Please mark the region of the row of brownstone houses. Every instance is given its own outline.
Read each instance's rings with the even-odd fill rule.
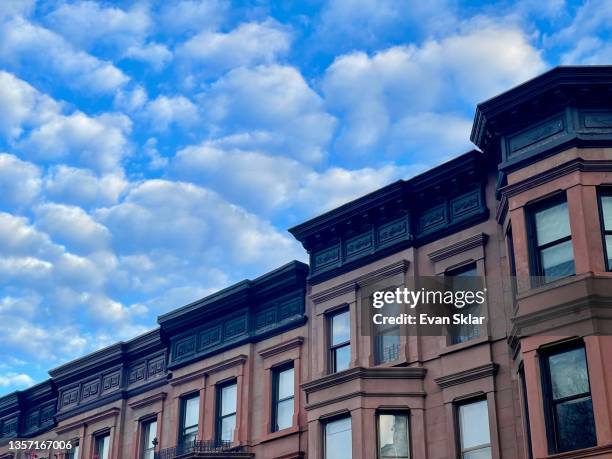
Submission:
[[[32,457],[36,446],[16,440],[52,440],[50,449],[36,451],[37,457],[97,459],[137,458],[378,459],[447,459],[612,458],[612,138],[612,66],[593,67],[559,67],[478,105],[470,140],[479,148],[407,180],[400,180],[290,229],[309,254],[310,263],[292,262],[253,280],[245,280],[158,318],[159,328],[126,342],[121,342],[49,371],[49,380],[0,398],[0,458]],[[372,287],[393,289],[421,276],[477,276],[486,282],[486,325],[449,328],[437,335],[399,333],[393,326],[365,334],[366,317],[362,312]]]

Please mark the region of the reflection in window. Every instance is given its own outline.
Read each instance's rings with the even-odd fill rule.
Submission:
[[[397,413],[382,413],[378,415],[378,431],[379,459],[409,459],[409,423],[407,414]]]
[[[475,324],[454,324],[449,327],[450,340],[450,344],[459,344],[479,337],[480,333],[480,326]],[[446,272],[445,276],[450,277],[460,277],[477,278],[477,268],[475,262],[466,266]],[[480,305],[476,303],[462,307],[461,313],[465,315],[470,314],[477,316],[480,315]]]
[[[142,428],[142,459],[153,459],[155,450],[155,441],[157,434],[157,420],[152,420],[143,423]]]
[[[294,370],[292,363],[290,367],[286,366],[274,370],[273,385],[274,394],[273,405],[273,421],[272,419],[273,432],[291,427],[293,423],[294,407]]]
[[[375,348],[375,360],[376,364],[380,364],[392,362],[399,359],[400,347],[400,326],[398,325],[385,323],[376,325],[374,338]],[[385,304],[385,315],[390,316],[398,316],[400,313],[400,305],[396,303]]]
[[[79,459],[79,450],[80,450],[79,446],[79,441],[77,440],[72,442],[72,447],[69,451],[67,455],[66,454],[67,459]]]
[[[194,442],[197,438],[199,419],[199,394],[195,394],[181,399],[181,420],[179,436],[179,443],[184,446]]]
[[[233,382],[218,387],[217,396],[217,440],[219,443],[224,442],[232,442],[236,425],[237,401],[237,384]]]
[[[572,275],[575,273],[573,250],[567,202],[562,201],[534,210],[533,221],[535,242],[534,266],[535,270],[534,275],[543,277],[544,283],[555,279]]]
[[[96,436],[95,440],[94,449],[94,459],[108,459],[110,454],[110,434],[107,434]]]
[[[324,423],[324,459],[352,459],[352,444],[351,421],[351,417],[348,417]]]
[[[459,405],[459,411],[458,415],[461,451],[461,459],[492,459],[489,425],[488,406],[486,399],[478,401]]]
[[[600,200],[602,215],[602,228],[606,254],[606,267],[608,271],[612,271],[612,194],[608,191],[600,196]]]
[[[350,314],[348,310],[336,313],[329,318],[330,322],[330,330],[331,372],[334,373],[348,369],[350,364],[350,355],[351,351],[350,342]]]
[[[584,346],[567,349],[547,354],[544,359],[546,392],[547,396],[546,403],[550,421],[548,427],[549,443],[553,452],[564,452],[596,445],[595,427],[586,358]]]

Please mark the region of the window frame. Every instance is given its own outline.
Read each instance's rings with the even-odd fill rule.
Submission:
[[[65,457],[67,459],[79,459],[80,449],[80,443],[79,438],[78,438],[71,441],[72,445],[68,453]]]
[[[555,407],[562,403],[587,397],[591,399],[593,419],[593,426],[595,434],[595,444],[590,446],[597,446],[597,428],[594,416],[594,406],[590,381],[590,376],[587,352],[585,343],[581,340],[575,340],[542,348],[539,353],[539,359],[541,372],[543,405],[545,416],[545,422],[549,454],[554,454],[575,451],[583,448],[572,450],[563,450],[559,448],[558,425],[556,411]],[[588,392],[573,395],[554,400],[552,393],[552,381],[549,362],[549,357],[571,351],[583,348],[586,369],[588,378]]]
[[[349,412],[340,414],[321,420],[321,429],[322,439],[321,443],[322,449],[322,459],[329,459],[327,456],[327,426],[331,423],[342,420],[347,419],[350,421],[351,431],[351,458],[353,455],[353,449],[352,445],[353,441],[352,428],[352,416]]]
[[[412,447],[411,424],[411,418],[409,409],[396,408],[388,409],[381,409],[376,411],[376,437],[377,459],[385,459],[380,456],[381,445],[380,442],[381,441],[380,434],[380,415],[401,415],[406,416],[407,420],[407,430],[408,452],[408,458],[412,459]]]
[[[295,366],[293,360],[276,366],[272,368],[272,396],[271,419],[271,432],[278,432],[293,427],[293,418],[295,415]],[[293,400],[293,405],[292,422],[290,426],[280,429],[278,425],[278,408],[280,403],[290,400]],[[280,374],[289,370],[293,370],[293,391],[291,397],[279,398],[279,390]]]
[[[139,451],[140,449],[140,458],[143,459],[145,458],[147,451],[153,451],[155,454],[156,445],[151,448],[146,448],[147,440],[147,433],[150,432],[150,426],[155,423],[155,435],[153,438],[154,441],[157,440],[157,423],[158,421],[157,416],[152,416],[140,420],[140,428],[141,436]]]
[[[454,405],[455,425],[457,450],[459,459],[464,459],[464,453],[475,451],[488,447],[491,451],[491,455],[493,458],[493,443],[491,425],[491,421],[489,401],[485,394],[456,402]],[[461,407],[485,401],[486,405],[487,411],[487,418],[489,433],[489,443],[483,444],[468,448],[463,449],[463,437],[461,429],[461,417],[460,413]]]
[[[598,187],[597,192],[597,199],[599,215],[600,230],[602,239],[604,261],[604,265],[607,272],[612,271],[612,267],[609,262],[608,257],[608,249],[606,241],[606,235],[612,236],[612,230],[606,230],[604,216],[602,198],[605,197],[612,197],[612,187],[608,186],[603,187]],[[612,250],[612,247],[609,249]]]
[[[479,277],[478,261],[474,260],[471,260],[459,266],[452,267],[444,272],[444,278],[451,278],[460,276],[469,271],[474,271],[474,277]],[[466,335],[455,335],[453,331],[459,328],[451,324],[452,325],[445,327],[448,333],[447,346],[453,346],[462,344],[479,339],[482,335],[481,325],[472,325],[478,331],[477,335],[461,341],[454,341]],[[484,305],[477,305],[483,307]]]
[[[575,275],[575,256],[568,199],[565,191],[563,191],[529,204],[526,208],[527,218],[526,217],[529,252],[529,261],[532,278],[535,283],[534,287],[547,284],[557,280]],[[536,213],[563,203],[567,203],[567,216],[570,227],[569,235],[541,245],[539,245],[537,238]],[[572,260],[574,264],[574,272],[567,276],[556,278],[546,281],[546,277],[542,265],[542,259],[541,254],[543,250],[565,243],[572,240]]]
[[[200,395],[199,391],[191,392],[192,393],[185,394],[180,397],[180,421],[178,426],[179,430],[178,437],[178,444],[181,446],[186,446],[185,439],[185,430],[191,428],[196,427],[196,433],[195,440],[197,440],[199,430],[200,420]],[[187,401],[198,398],[198,419],[196,424],[188,426],[185,425],[186,419],[186,411]]]
[[[232,379],[216,384],[215,391],[215,443],[218,445],[222,445],[224,441],[222,438],[222,425],[223,419],[231,416],[235,416],[236,423],[235,424],[231,442],[233,442],[233,438],[238,424],[238,398],[239,396],[237,378],[232,378]],[[222,392],[226,387],[236,386],[236,411],[230,414],[221,415],[222,409]]]
[[[518,373],[520,388],[520,395],[524,413],[523,426],[525,433],[525,442],[527,446],[527,455],[528,459],[533,459],[533,447],[532,442],[530,418],[528,397],[525,371],[523,362],[521,362],[519,366]]]
[[[94,439],[94,445],[92,457],[99,459],[104,459],[103,455],[99,455],[99,444],[102,439],[108,438],[108,458],[112,457],[111,456],[111,433],[109,429],[104,431],[98,432],[93,435]]]
[[[352,333],[350,323],[351,320],[350,309],[347,305],[338,309],[335,309],[327,314],[328,334],[328,373],[333,374],[338,373],[337,366],[337,351],[345,347],[349,347],[349,356],[350,352]],[[345,313],[348,314],[349,326],[349,340],[337,344],[333,344],[333,319],[338,316]],[[348,370],[350,367],[350,356],[349,359],[349,365]],[[339,370],[344,371],[346,370]]]

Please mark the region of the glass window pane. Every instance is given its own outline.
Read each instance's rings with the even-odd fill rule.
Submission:
[[[72,459],[78,459],[79,457],[79,444],[77,443],[73,443],[73,446],[69,453],[69,458]]]
[[[96,453],[97,459],[109,459],[109,450],[110,436],[108,435],[96,438]]]
[[[332,318],[332,345],[339,344],[350,340],[350,319],[349,312],[347,311],[342,313],[334,315]]]
[[[408,415],[382,414],[378,416],[379,424],[379,454],[381,459],[391,458],[398,459],[408,459],[409,457]]]
[[[463,458],[466,459],[491,459],[492,457],[491,448],[489,447],[471,451],[463,453]]]
[[[548,357],[551,380],[553,399],[558,399],[570,396],[589,392],[589,382],[584,348],[583,347],[556,354]]]
[[[350,362],[350,345],[347,345],[340,348],[335,349],[335,371],[337,372],[345,370],[349,368]]]
[[[568,276],[575,273],[573,253],[572,240],[567,241],[550,247],[541,251],[541,255],[543,274],[546,278],[546,280]]]
[[[351,423],[351,418],[344,418],[330,422],[325,425],[325,459],[352,459],[352,446]]]
[[[603,222],[605,230],[612,230],[612,196],[601,196],[601,200],[603,215]]]
[[[570,235],[571,233],[567,206],[567,202],[562,202],[546,209],[541,210],[535,213],[536,234],[538,247],[548,243]]]
[[[198,396],[187,399],[185,399],[184,412],[183,427],[187,427],[199,424],[198,423],[199,417],[199,396]]]
[[[606,235],[605,238],[606,244],[606,248],[608,263],[608,269],[612,269],[612,235]]]
[[[294,370],[295,369],[292,368],[282,371],[278,374],[278,399],[282,399],[294,396]]]
[[[236,424],[236,415],[233,415],[222,418],[221,423],[221,441],[232,441],[235,428]]]
[[[157,421],[151,421],[145,425],[144,445],[145,449],[154,448],[153,441],[156,437],[157,433]]]
[[[592,401],[591,396],[561,403],[556,406],[557,425],[558,437],[558,446],[560,451],[567,451],[596,445],[596,440]]]
[[[292,425],[294,410],[294,400],[295,399],[292,398],[279,402],[277,406],[277,415],[276,417],[277,429],[280,430],[291,427]]]
[[[236,412],[237,400],[237,384],[233,384],[223,387],[221,390],[221,409],[220,411],[222,416],[228,415]]]
[[[385,332],[377,337],[378,342],[377,351],[377,362],[380,363],[392,362],[399,358],[400,342],[399,329],[396,328]]]
[[[463,450],[482,445],[486,445],[490,444],[489,422],[488,415],[488,408],[486,399],[481,401],[459,406],[459,417],[461,437],[461,444]]]

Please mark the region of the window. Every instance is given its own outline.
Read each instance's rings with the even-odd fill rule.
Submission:
[[[98,435],[95,437],[94,450],[94,459],[109,459],[110,454],[110,435],[111,434],[107,433],[102,435]]]
[[[216,438],[218,443],[227,442],[232,442],[234,433],[236,426],[237,400],[237,386],[236,382],[231,382],[217,387],[217,421]]]
[[[324,459],[352,459],[352,444],[351,421],[351,417],[347,417],[327,422],[324,425]]]
[[[488,405],[486,400],[479,400],[459,405],[458,410],[458,416],[460,439],[461,459],[492,459],[489,425]]]
[[[549,201],[532,209],[532,240],[533,250],[532,258],[533,276],[541,276],[541,281],[545,283],[563,277],[575,274],[574,260],[567,201],[561,201],[557,198],[554,202]]]
[[[179,437],[179,442],[181,446],[184,446],[194,442],[197,438],[199,421],[199,401],[200,399],[198,394],[194,394],[192,395],[181,399],[181,419]]]
[[[611,272],[612,268],[612,191],[608,190],[604,193],[600,193],[601,223],[606,254],[605,258],[606,260],[606,269]]]
[[[330,369],[332,373],[338,372],[348,369],[350,364],[350,355],[351,351],[350,342],[350,314],[348,310],[333,314],[330,318],[330,348],[331,354]]]
[[[527,447],[528,459],[532,459],[533,457],[532,441],[531,438],[530,423],[529,408],[527,394],[527,390],[525,374],[522,362],[518,372],[520,381],[521,389],[521,397],[523,406],[524,416],[524,430],[526,438]]]
[[[142,423],[142,432],[141,459],[153,459],[155,450],[156,443],[157,429],[157,420],[150,420]]]
[[[564,452],[596,445],[596,437],[593,410],[585,350],[584,345],[580,344],[563,348],[543,354],[543,371],[545,402],[549,447],[552,453]]]
[[[480,333],[480,326],[475,324],[463,324],[459,325],[451,325],[449,328],[450,340],[450,344],[459,344],[479,337]],[[453,270],[449,271],[444,275],[447,277],[468,277],[475,278],[477,275],[477,268],[475,262],[466,266]],[[471,314],[476,316],[480,315],[480,305],[474,302],[473,304],[466,306],[461,309],[461,313],[466,315]]]
[[[380,413],[378,416],[378,441],[379,459],[410,459],[409,434],[409,421],[407,413]]]
[[[79,459],[79,440],[75,440],[70,443],[72,443],[72,447],[69,451],[64,457],[68,459]]]
[[[292,364],[275,369],[273,373],[273,402],[272,431],[277,431],[291,427],[293,423],[294,407],[294,384],[295,386],[293,362]]]
[[[392,362],[399,359],[400,349],[400,326],[393,324],[381,324],[376,326],[374,338],[375,350],[375,361],[376,365]],[[390,316],[398,316],[400,313],[400,305],[395,303],[385,305],[386,314]]]
[[[515,300],[518,288],[517,284],[516,269],[514,247],[512,231],[512,227],[509,227],[506,236],[507,242],[507,246],[509,265],[511,280],[512,295]],[[515,303],[515,307],[519,304]]]

